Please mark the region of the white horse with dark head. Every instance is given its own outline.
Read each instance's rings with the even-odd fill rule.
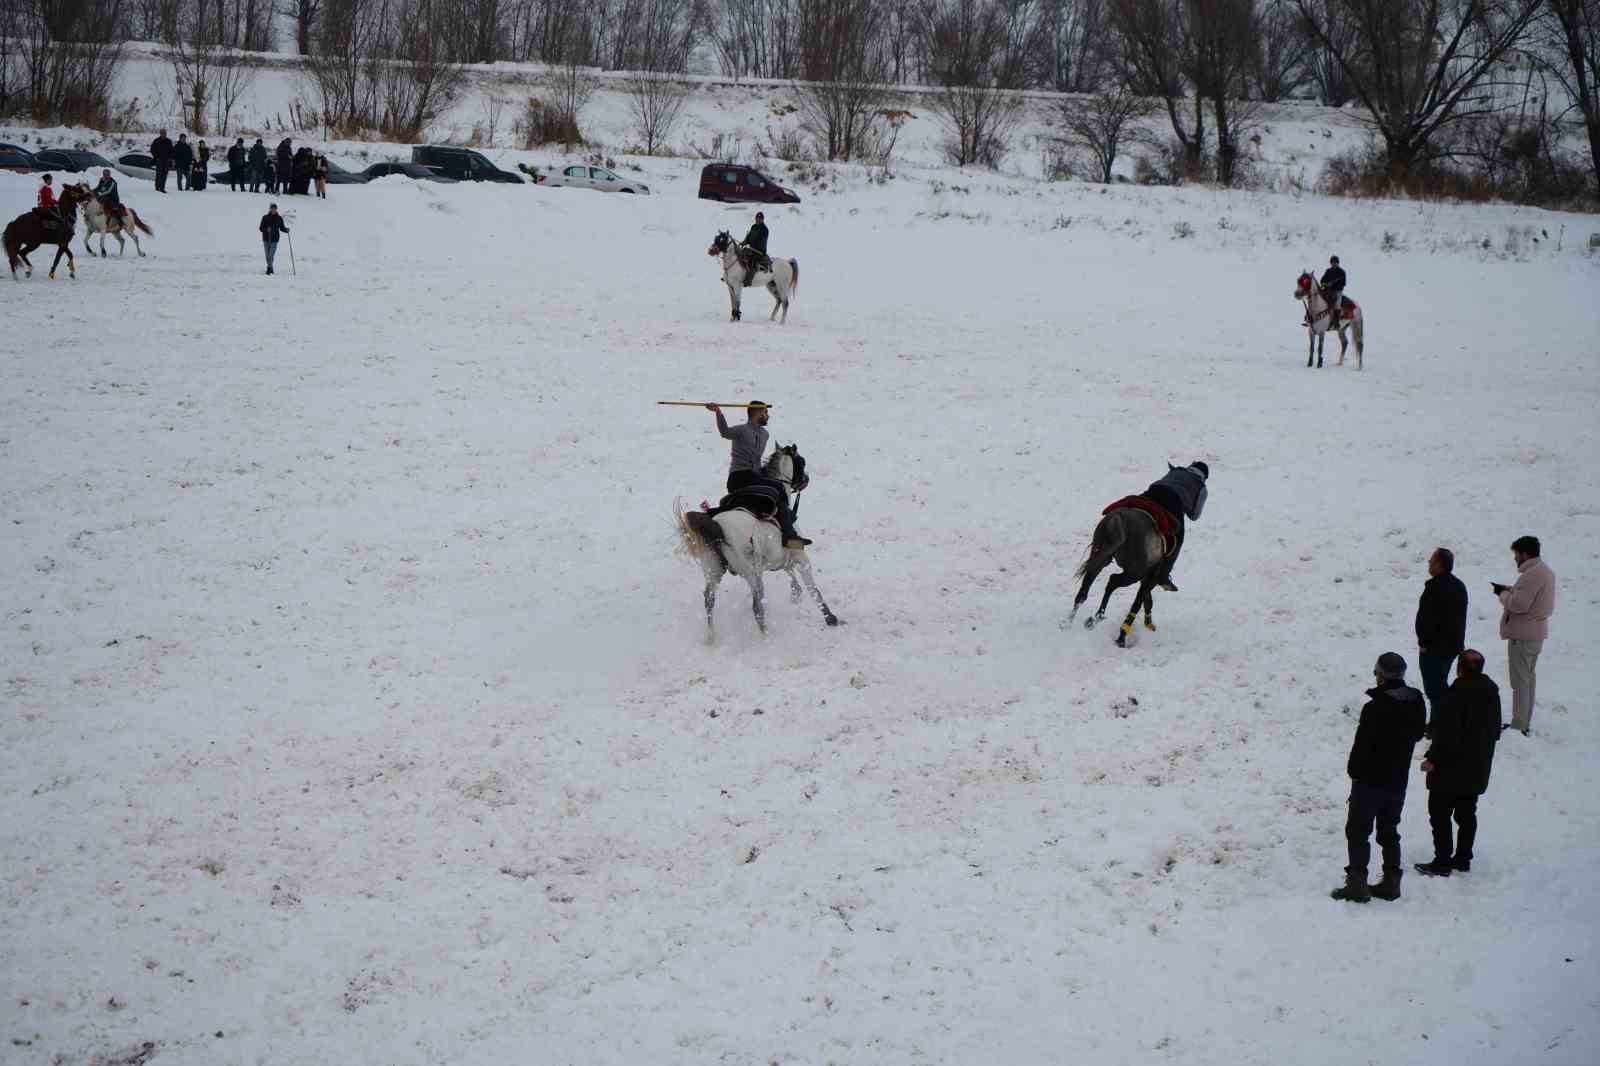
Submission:
[[[1302,272],[1297,281],[1294,297],[1306,304],[1306,327],[1308,331],[1308,367],[1313,366],[1313,355],[1317,367],[1322,367],[1324,335],[1331,329],[1336,330],[1340,344],[1339,365],[1343,365],[1347,348],[1346,329],[1352,330],[1355,352],[1355,364],[1357,371],[1362,368],[1364,345],[1364,318],[1362,310],[1352,299],[1344,297],[1342,309],[1334,309],[1323,293],[1312,272],[1308,270]]]
[[[139,256],[144,257],[138,234],[142,231],[146,235],[153,236],[153,231],[130,206],[122,205],[127,217],[121,217],[110,211],[97,199],[91,199],[84,204],[83,215],[85,226],[84,246],[93,256],[94,250],[90,243],[91,238],[98,233],[100,237],[100,257],[106,257],[105,245],[107,233],[119,240],[119,255],[125,254],[124,232],[132,238]]]
[[[787,312],[797,287],[799,270],[797,260],[768,257],[769,268],[748,272],[745,263],[745,256],[758,254],[736,240],[725,230],[717,234],[708,250],[708,255],[720,257],[724,281],[729,291],[732,322],[741,320],[741,291],[746,285],[746,277],[749,276],[748,287],[763,287],[775,298],[775,305],[768,319],[786,322]]]
[[[733,506],[714,515],[677,508],[676,521],[685,552],[701,565],[705,580],[703,599],[709,633],[714,630],[713,617],[717,587],[725,574],[731,573],[745,580],[751,589],[753,614],[761,631],[766,632],[764,573],[780,571],[789,574],[792,603],[801,601],[801,580],[817,603],[828,627],[841,624],[818,591],[805,548],[787,548],[775,518],[769,520],[740,505],[736,498]],[[776,448],[763,467],[764,476],[780,481],[795,497],[798,512],[798,495],[806,486],[805,461],[794,444]]]

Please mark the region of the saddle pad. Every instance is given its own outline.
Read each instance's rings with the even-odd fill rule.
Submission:
[[[1158,533],[1167,541],[1173,540],[1172,521],[1171,517],[1164,509],[1154,502],[1142,496],[1127,496],[1109,505],[1102,511],[1103,515],[1119,509],[1137,509],[1148,513],[1156,525]]]

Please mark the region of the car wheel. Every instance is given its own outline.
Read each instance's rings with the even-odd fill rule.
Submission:
[[[627,194],[634,194],[635,190],[624,188],[618,191],[622,193]]]

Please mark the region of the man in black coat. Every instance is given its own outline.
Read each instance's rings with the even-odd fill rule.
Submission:
[[[179,191],[187,190],[190,174],[194,160],[194,152],[184,133],[180,133],[178,141],[172,148],[171,162],[177,177],[177,187]]]
[[[230,191],[242,191],[244,183],[244,169],[247,157],[247,151],[244,145],[242,137],[236,139],[236,143],[228,149],[226,156],[229,168]]]
[[[1343,270],[1338,256],[1330,256],[1330,267],[1323,273],[1319,283],[1324,297],[1330,305],[1331,313],[1330,324],[1338,323],[1338,313],[1342,307],[1344,291],[1347,283],[1346,274]]]
[[[286,194],[290,192],[288,183],[291,177],[293,154],[291,138],[285,137],[276,148],[276,177],[281,188]]]
[[[1502,709],[1498,687],[1484,672],[1484,656],[1474,649],[1463,650],[1457,664],[1457,677],[1433,712],[1432,742],[1421,763],[1429,792],[1428,807],[1434,845],[1434,860],[1416,865],[1416,870],[1432,877],[1470,870],[1477,827],[1476,810],[1478,797],[1486,792],[1496,745],[1502,728]],[[1452,817],[1459,831],[1452,845]]]
[[[767,249],[769,231],[764,221],[764,212],[757,211],[753,225],[750,228],[744,240],[746,274],[744,285],[748,287],[752,282],[755,273],[762,269],[772,269]]]
[[[266,261],[266,275],[273,275],[274,271],[273,267],[275,255],[281,234],[289,233],[289,230],[278,210],[276,203],[269,205],[268,213],[262,217],[258,227],[262,237],[264,253]]]
[[[260,192],[262,183],[266,181],[266,173],[268,161],[268,153],[261,138],[257,137],[252,147],[248,150],[247,158],[250,169],[251,192]]]
[[[1370,701],[1363,707],[1346,769],[1352,782],[1346,828],[1348,859],[1345,884],[1331,893],[1333,899],[1364,903],[1373,896],[1390,901],[1400,898],[1401,856],[1399,827],[1414,746],[1422,737],[1426,718],[1422,694],[1404,683],[1406,664],[1402,656],[1389,651],[1379,657],[1374,669],[1376,686],[1366,691]],[[1369,840],[1374,827],[1383,855],[1383,878],[1377,885],[1369,885],[1366,879],[1371,850]]]
[[[150,152],[155,164],[155,190],[164,195],[167,176],[172,164],[173,145],[163,128],[151,145]]]
[[[1415,623],[1419,654],[1419,668],[1431,715],[1436,713],[1448,682],[1450,665],[1464,648],[1468,595],[1465,585],[1453,575],[1453,552],[1441,546],[1428,559],[1429,578],[1420,597]]]

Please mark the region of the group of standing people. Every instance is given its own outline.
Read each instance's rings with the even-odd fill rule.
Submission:
[[[169,175],[175,176],[178,190],[202,191],[207,183],[211,150],[203,138],[193,145],[188,141],[186,133],[181,133],[176,143],[169,138],[166,130],[162,129],[150,146],[150,153],[154,163],[156,192],[165,194]]]
[[[247,149],[241,136],[228,150],[229,182],[231,191],[244,191],[247,184],[250,192],[266,191],[270,195],[308,195],[314,185],[316,197],[326,198],[326,181],[329,165],[325,156],[305,146],[295,150],[291,138],[284,138],[273,153],[269,151],[260,137]]]
[[[1402,871],[1399,827],[1416,743],[1430,740],[1419,769],[1425,774],[1434,858],[1414,866],[1423,875],[1442,877],[1470,871],[1477,834],[1477,802],[1487,789],[1496,746],[1505,728],[1530,736],[1535,697],[1535,669],[1555,606],[1555,576],[1542,559],[1539,538],[1524,535],[1510,545],[1519,574],[1513,584],[1490,583],[1501,608],[1499,636],[1507,641],[1512,704],[1511,722],[1504,723],[1499,687],[1485,673],[1485,656],[1465,643],[1469,594],[1454,572],[1455,554],[1442,546],[1431,555],[1415,621],[1419,666],[1426,695],[1405,683],[1407,663],[1399,653],[1387,652],[1378,657],[1347,765],[1351,786],[1345,831],[1348,853],[1345,883],[1331,892],[1333,899],[1364,903],[1371,899],[1398,900]],[[1373,832],[1382,851],[1382,877],[1376,884],[1367,881]],[[1456,680],[1448,682],[1452,663]]]

